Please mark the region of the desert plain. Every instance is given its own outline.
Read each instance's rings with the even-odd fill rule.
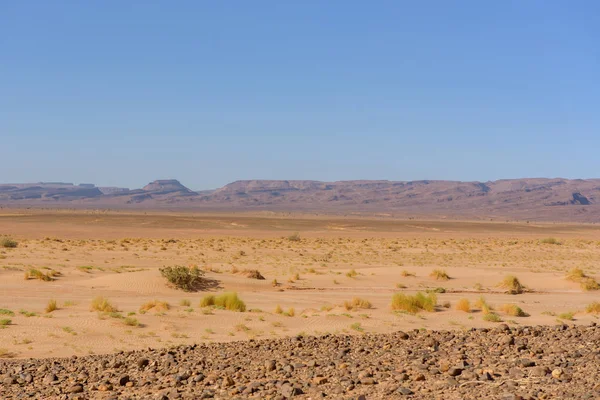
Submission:
[[[7,360],[82,358],[139,351],[163,351],[201,346],[243,346],[269,339],[299,340],[347,341],[380,341],[390,348],[389,335],[412,331],[416,347],[428,343],[418,339],[420,332],[428,340],[445,331],[467,336],[476,328],[504,335],[505,330],[532,335],[528,327],[547,326],[551,329],[576,329],[594,325],[599,315],[597,279],[600,275],[600,227],[590,224],[394,219],[383,216],[366,217],[271,213],[132,212],[97,210],[2,209],[0,213],[0,233],[13,244],[0,248],[0,358]],[[160,269],[171,266],[197,267],[205,273],[202,284],[191,291],[176,289],[161,274]],[[202,305],[205,296],[235,292],[245,305],[244,312]],[[435,302],[431,308],[411,311],[391,304],[395,295],[405,299],[418,293]],[[229,397],[229,378],[217,377],[213,383]],[[293,398],[295,388],[286,389],[291,395],[281,394],[282,380],[269,398]],[[56,390],[57,398],[73,398],[68,389]],[[27,383],[12,376],[8,366],[6,383]],[[102,311],[92,305],[100,300],[112,306]],[[394,390],[393,395],[380,394],[372,398],[391,398],[404,394]],[[93,390],[80,383],[72,393]],[[337,398],[353,398],[344,389]],[[352,393],[369,393],[368,385]]]

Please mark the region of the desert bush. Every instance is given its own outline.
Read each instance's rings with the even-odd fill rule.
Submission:
[[[457,303],[455,307],[456,307],[457,310],[469,313],[471,311],[470,304],[469,300],[465,298],[461,298]]]
[[[52,277],[50,273],[44,273],[37,269],[32,268],[25,272],[24,278],[25,280],[36,279],[44,281],[52,281],[54,280],[53,275]]]
[[[481,309],[482,313],[484,314],[488,314],[492,312],[493,308],[492,306],[487,303],[486,299],[482,296],[475,302],[475,307]]]
[[[417,275],[414,273],[412,273],[406,270],[404,270],[401,272],[401,276],[406,277],[414,277]]]
[[[434,293],[427,294],[420,292],[412,296],[401,293],[394,294],[391,306],[392,310],[406,311],[410,313],[415,313],[423,310],[431,312],[435,311],[435,308],[437,304],[437,295]]]
[[[580,285],[583,290],[588,291],[596,290],[600,290],[600,284],[594,279],[590,277],[589,277],[582,280]]]
[[[445,270],[436,269],[431,272],[430,277],[435,279],[438,280],[442,280],[446,281],[450,279],[449,275],[447,274]]]
[[[165,267],[160,269],[161,274],[174,286],[185,291],[193,291],[202,282],[204,273],[197,266],[191,267],[177,265],[172,267]]]
[[[296,242],[301,240],[301,238],[298,232],[296,232],[286,238],[290,241]]]
[[[10,319],[0,319],[0,328],[3,328],[7,326],[12,324],[12,320]]]
[[[6,309],[0,309],[0,315],[4,315],[13,316],[15,315],[13,311]]]
[[[346,273],[346,275],[347,277],[352,278],[356,277],[359,274],[354,270],[356,269],[353,269]]]
[[[134,327],[140,326],[140,325],[139,321],[135,318],[131,317],[126,317],[123,319],[123,323],[126,325],[131,326],[136,326]]]
[[[190,300],[186,299],[182,299],[179,304],[181,305],[179,306],[190,307],[191,305],[191,304]]]
[[[278,304],[275,309],[274,312],[277,314],[283,314],[283,310],[281,306]]]
[[[586,307],[587,314],[588,313],[593,313],[597,314],[600,313],[600,302],[594,302],[590,304]]]
[[[503,321],[501,317],[497,314],[493,312],[489,312],[489,313],[483,315],[483,320],[490,322],[501,322]]]
[[[548,237],[540,240],[540,243],[545,244],[557,245],[561,245],[561,242],[557,239],[552,237]]]
[[[585,274],[581,268],[575,267],[568,272],[565,279],[575,282],[579,282],[582,290],[587,291],[600,290],[600,284],[593,278]]]
[[[242,275],[243,273],[247,278],[261,280],[265,280],[265,277],[261,274],[259,270],[254,269],[252,270],[246,270],[242,271]]]
[[[519,306],[512,304],[505,304],[500,307],[501,311],[511,316],[520,317],[526,317],[530,315],[528,314],[522,310]]]
[[[356,297],[349,301],[345,301],[343,306],[347,309],[345,310],[364,309],[368,309],[372,308],[372,305],[368,300]]]
[[[93,299],[90,307],[90,311],[95,311],[111,313],[112,312],[118,312],[118,308],[111,304],[109,300],[101,296],[99,296]]]
[[[572,321],[573,319],[574,321],[574,312],[565,312],[558,315],[558,317],[559,319]]]
[[[283,315],[290,317],[294,317],[295,315],[295,309],[292,307],[288,309],[288,311],[283,313]]]
[[[52,299],[50,299],[45,309],[45,311],[46,313],[50,313],[58,309],[56,300]]]
[[[237,293],[233,292],[227,292],[216,296],[214,295],[208,295],[204,297],[201,301],[200,306],[203,307],[213,306],[218,308],[222,308],[231,311],[245,312],[246,306],[244,302],[238,297]]]
[[[145,303],[140,307],[139,311],[142,312],[147,312],[151,310],[155,312],[161,312],[166,311],[170,309],[170,307],[169,303],[161,301],[156,300],[152,300]]]
[[[7,236],[2,236],[4,237],[0,237],[0,247],[7,248],[15,248],[18,246],[18,242]]]
[[[510,294],[520,294],[524,292],[525,287],[522,285],[517,277],[512,275],[507,275],[499,285],[497,286],[502,288],[507,289]]]

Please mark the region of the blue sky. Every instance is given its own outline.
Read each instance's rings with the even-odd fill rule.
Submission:
[[[597,1],[293,1],[81,1],[0,1],[0,165],[3,182],[66,181],[137,187],[157,178],[176,178],[193,189],[214,188],[238,179],[305,179],[328,180],[365,179],[415,180],[420,179],[484,180],[525,177],[600,178],[600,5]]]

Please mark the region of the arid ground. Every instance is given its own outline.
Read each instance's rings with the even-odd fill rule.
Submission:
[[[16,247],[0,248],[0,343],[0,358],[39,358],[111,353],[123,350],[170,347],[174,345],[334,333],[359,335],[417,329],[429,330],[495,327],[500,320],[510,326],[572,324],[588,324],[599,320],[587,307],[599,298],[592,281],[600,277],[600,227],[592,225],[396,220],[381,218],[349,218],[312,215],[254,214],[214,214],[47,210],[0,210],[0,235],[9,236],[18,243]],[[197,266],[206,272],[206,285],[198,292],[185,292],[168,286],[158,268],[177,265]],[[437,310],[412,313],[390,308],[394,293],[413,295],[420,291],[437,293]],[[236,312],[199,306],[205,294],[225,292],[236,292],[246,305],[246,312]],[[110,314],[91,310],[91,302],[101,295],[119,310]],[[524,287],[522,294],[513,294],[499,284],[508,276],[515,276]],[[450,279],[437,279],[431,275],[435,269],[446,273]],[[259,280],[247,276],[249,270],[258,270],[265,280]],[[35,279],[32,269],[49,276],[52,280]],[[57,310],[45,312],[50,301],[55,299]],[[508,305],[517,305],[526,316],[519,316]],[[482,297],[493,312],[481,304]],[[150,309],[153,300],[158,306]]]

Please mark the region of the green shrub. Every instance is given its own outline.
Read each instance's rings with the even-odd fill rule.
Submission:
[[[4,315],[13,316],[15,315],[13,311],[6,309],[0,309],[0,315]]]
[[[433,312],[437,304],[437,297],[435,293],[426,294],[421,292],[411,296],[401,293],[394,294],[391,306],[393,310],[405,311],[411,313],[416,313],[422,310]]]
[[[244,312],[246,310],[246,306],[244,302],[238,297],[237,293],[233,292],[227,292],[216,296],[214,295],[207,295],[201,299],[200,307],[207,307],[212,306],[232,311]]]
[[[177,265],[177,266],[161,268],[160,271],[163,277],[164,277],[173,285],[177,288],[186,291],[192,291],[196,289],[198,285],[202,282],[204,273],[196,266],[189,268],[185,266],[181,266]]]
[[[0,319],[0,328],[2,328],[6,326],[11,325],[12,321],[11,319]]]

